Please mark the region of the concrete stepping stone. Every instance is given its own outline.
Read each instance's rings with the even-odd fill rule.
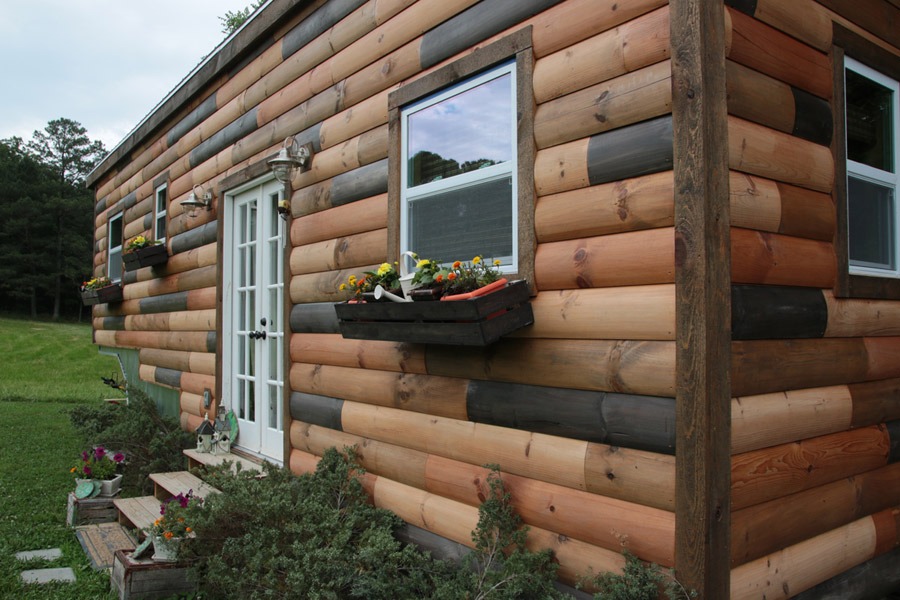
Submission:
[[[51,561],[56,560],[62,557],[62,551],[58,548],[50,548],[52,549],[47,549],[28,551],[24,551],[16,553],[15,557],[18,561],[43,560]]]
[[[52,582],[76,582],[74,571],[68,567],[64,568],[55,568],[28,570],[22,572],[21,577],[22,581],[27,584],[44,584]]]

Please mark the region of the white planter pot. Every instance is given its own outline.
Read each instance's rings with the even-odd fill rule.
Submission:
[[[100,497],[112,497],[120,491],[123,478],[123,474],[117,474],[114,478],[107,480],[100,480],[101,486]]]
[[[167,540],[162,536],[153,536],[154,553],[151,559],[158,562],[177,562],[178,550],[181,542],[181,538],[172,538]]]

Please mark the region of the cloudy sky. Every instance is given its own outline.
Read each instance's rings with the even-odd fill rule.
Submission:
[[[34,130],[43,129],[50,120],[63,117],[82,123],[91,139],[100,139],[110,151],[225,37],[218,17],[249,5],[251,0],[21,0],[5,3],[0,14],[0,76],[3,82],[0,98],[0,140],[16,135],[29,140]]]

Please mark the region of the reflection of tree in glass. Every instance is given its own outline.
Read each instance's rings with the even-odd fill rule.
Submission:
[[[423,150],[416,153],[410,161],[411,176],[410,180],[413,185],[427,183],[498,164],[495,160],[484,158],[466,161],[460,165],[454,158],[446,159],[435,153]]]

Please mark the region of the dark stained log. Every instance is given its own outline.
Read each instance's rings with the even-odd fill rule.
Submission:
[[[125,317],[123,316],[121,317],[108,317],[102,318],[100,327],[97,327],[95,319],[95,328],[105,330],[125,330]]]
[[[892,421],[900,419],[900,379],[889,379],[878,381],[852,384],[848,385],[849,392],[852,398],[852,427],[859,427]]]
[[[339,333],[338,322],[333,303],[327,302],[321,303],[297,304],[292,307],[290,317],[290,325],[292,333]]]
[[[666,116],[599,134],[591,137],[587,148],[587,166],[590,185],[595,185],[661,171],[671,170],[673,166],[673,149],[672,116]]]
[[[894,0],[819,0],[820,3],[866,30],[875,34],[889,43],[896,47],[900,47],[900,8]]]
[[[421,68],[426,69],[513,26],[518,23],[557,4],[561,0],[495,0],[487,3],[481,2],[434,28],[423,36],[419,54]]]
[[[257,129],[257,109],[255,106],[209,138],[205,140],[190,152],[190,167],[196,167]]]
[[[213,221],[174,236],[167,242],[173,255],[216,242],[218,230],[218,225],[216,221]]]
[[[827,306],[821,289],[792,287],[771,286],[733,285],[731,289],[732,313],[732,340],[764,339],[817,338],[824,335],[828,319]]]
[[[185,135],[216,112],[217,108],[216,92],[214,92],[209,96],[171,128],[166,135],[166,146],[172,147]]]
[[[174,388],[181,388],[182,371],[171,369],[156,367],[155,370],[155,375],[154,379],[156,383]]]
[[[467,411],[469,420],[482,423],[643,450],[666,454],[674,454],[674,399],[650,396],[642,396],[473,380],[469,383],[467,397]]]
[[[308,44],[317,37],[326,31],[357,8],[365,4],[365,0],[330,0],[285,34],[281,44],[282,52],[282,58],[285,60]]]
[[[387,192],[388,159],[385,159],[366,165],[352,171],[338,175],[332,179],[331,190],[331,206],[339,206],[351,203],[366,198]]]
[[[300,392],[293,392],[290,397],[290,414],[292,419],[336,430],[342,432],[341,416],[344,400]]]
[[[725,0],[725,4],[742,12],[753,17],[756,10],[757,4],[757,0]]]
[[[795,122],[791,134],[825,146],[831,145],[833,119],[830,106],[826,101],[800,89],[793,87],[791,89],[794,98],[795,114]]]
[[[890,598],[890,594],[900,589],[900,546],[862,563],[795,596],[793,600],[870,600],[878,598]]]
[[[405,523],[394,531],[394,536],[405,543],[414,545],[420,549],[427,551],[436,558],[460,563],[466,555],[470,553],[471,549],[459,543],[430,532],[425,529]],[[590,595],[579,592],[587,600],[591,599]]]
[[[886,423],[886,426],[890,440],[890,453],[887,461],[892,464],[900,461],[900,420],[899,420]]]

